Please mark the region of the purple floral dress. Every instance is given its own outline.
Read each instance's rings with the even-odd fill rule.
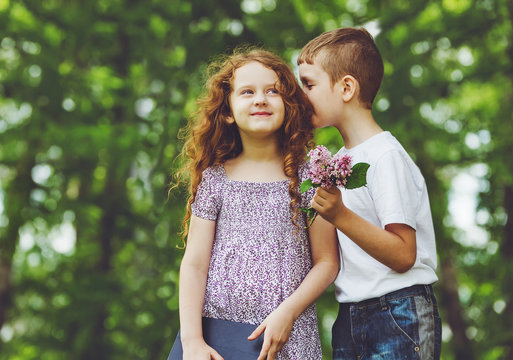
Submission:
[[[288,192],[289,180],[261,183],[242,181],[236,181],[228,179],[222,164],[205,169],[191,211],[196,216],[217,222],[207,281],[203,316],[258,325],[289,296],[295,291],[312,267],[312,261],[308,233],[304,228],[306,221],[302,211],[297,219],[299,230],[291,221],[293,214],[289,207],[290,199]],[[277,359],[292,359],[311,360],[322,359],[315,307],[311,305],[295,321],[289,340],[278,354]],[[313,194],[313,190],[302,195],[301,207],[308,207]],[[306,180],[306,165],[300,168],[301,181]]]

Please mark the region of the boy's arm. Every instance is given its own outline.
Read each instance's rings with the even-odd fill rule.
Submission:
[[[204,301],[207,277],[215,231],[215,222],[197,217],[193,215],[190,221],[190,225],[187,240],[187,245],[180,268],[179,287],[179,310],[181,329],[181,338],[184,355],[184,359],[207,359],[222,360],[222,357],[213,349],[208,346],[203,339],[202,326],[202,312]]]
[[[375,225],[364,219],[349,209],[344,205],[340,191],[336,186],[330,189],[318,188],[311,204],[314,209],[318,211],[321,216],[330,222],[341,231],[363,250],[371,256],[383,264],[400,273],[406,272],[414,265],[416,258],[416,233],[414,229],[405,224],[389,224],[383,229]]]
[[[298,288],[271,313],[247,339],[254,340],[265,330],[264,343],[258,360],[268,359],[274,359],[277,353],[288,340],[294,322],[326,289],[334,280],[339,270],[339,259],[338,242],[335,229],[330,223],[320,217],[318,217],[309,229],[311,252],[312,254],[313,266]]]

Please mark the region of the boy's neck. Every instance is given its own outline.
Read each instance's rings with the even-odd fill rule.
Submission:
[[[358,145],[364,142],[373,136],[383,132],[383,129],[376,123],[370,110],[359,107],[354,109],[341,120],[339,124],[338,129],[343,139],[345,148],[349,149]]]

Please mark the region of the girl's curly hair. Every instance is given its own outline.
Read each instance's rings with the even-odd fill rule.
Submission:
[[[183,222],[182,240],[184,245],[188,230],[188,223],[191,217],[191,205],[194,201],[204,170],[211,166],[221,164],[230,159],[237,157],[242,151],[242,143],[236,123],[229,124],[225,119],[232,115],[229,101],[230,95],[233,90],[234,72],[239,68],[250,62],[258,62],[274,71],[278,78],[277,88],[283,100],[285,108],[284,122],[279,131],[279,148],[283,156],[283,169],[290,182],[288,191],[291,198],[290,207],[293,212],[293,222],[296,223],[300,201],[298,168],[305,160],[307,149],[312,147],[313,127],[311,120],[313,108],[300,87],[294,74],[287,64],[278,56],[268,51],[255,48],[238,48],[232,54],[210,64],[207,71],[206,94],[198,100],[199,109],[191,118],[182,135],[186,140],[180,155],[184,165],[176,174],[177,180],[186,179],[189,183],[189,195],[186,212]]]

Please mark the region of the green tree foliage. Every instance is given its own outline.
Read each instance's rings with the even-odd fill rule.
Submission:
[[[373,111],[378,122],[397,136],[418,163],[428,184],[437,236],[440,280],[436,287],[444,324],[443,359],[504,359],[513,357],[513,292],[509,282],[513,275],[513,165],[512,4],[506,0],[421,0],[416,2],[363,0],[310,1],[302,0],[143,1],[131,0],[0,0],[0,359],[165,359],[178,329],[177,273],[183,251],[178,249],[185,198],[183,187],[167,195],[181,141],[178,135],[201,92],[207,61],[241,43],[260,44],[281,54],[292,66],[300,47],[320,32],[342,26],[365,26],[374,32],[385,61],[385,78]],[[472,232],[459,228],[449,210],[454,194],[454,180],[463,173],[476,181],[479,197]],[[317,303],[325,358],[330,358],[330,328],[337,312],[332,287]],[[332,128],[317,131],[316,140],[334,151],[342,145],[340,136]]]

